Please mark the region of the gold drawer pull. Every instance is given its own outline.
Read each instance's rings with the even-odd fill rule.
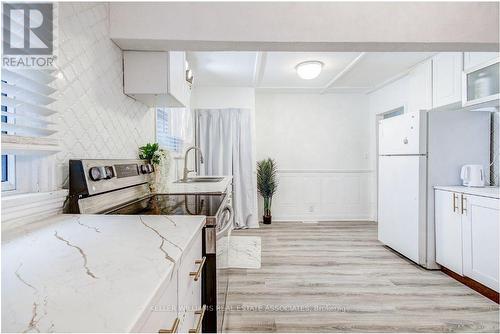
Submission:
[[[461,214],[463,214],[467,215],[467,199],[462,193],[461,198]]]
[[[161,329],[157,332],[160,333],[177,333],[178,328],[180,323],[180,319],[178,318],[177,317],[174,321],[173,325],[172,325],[171,329]]]
[[[454,193],[453,194],[453,212],[459,211],[458,210],[458,204],[456,202],[458,198],[458,194]]]
[[[199,315],[199,317],[195,328],[189,329],[188,333],[200,333],[202,323],[206,309],[206,305],[203,305],[201,309],[202,310],[195,311],[195,315]]]
[[[190,276],[194,276],[194,281],[198,281],[198,280],[200,276],[204,265],[206,260],[206,258],[204,255],[201,260],[197,260],[196,259],[195,264],[198,264],[199,266],[197,270],[197,271],[188,273]]]

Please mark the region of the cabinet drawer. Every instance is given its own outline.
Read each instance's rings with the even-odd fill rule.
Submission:
[[[179,309],[180,327],[179,332],[186,333],[193,329],[197,328],[202,316],[204,315],[198,313],[202,309],[201,304],[201,280],[192,283],[192,285],[186,290],[184,295],[180,295],[178,300],[179,304]]]
[[[202,315],[198,314],[201,309],[201,272],[204,266],[202,254],[202,233],[200,231],[191,244],[189,248],[185,250],[179,269],[178,286],[179,284],[178,299],[180,324],[179,328],[179,332],[185,333],[192,329],[195,329]],[[200,273],[197,278],[196,273]]]
[[[205,315],[205,311],[201,304],[199,300],[201,297],[201,293],[198,293],[196,297],[198,298],[196,302],[194,302],[194,298],[190,300],[188,295],[183,302],[178,303],[180,307],[179,312],[179,317],[180,321],[179,328],[179,333],[186,333],[201,332],[201,326],[203,318]]]
[[[177,274],[177,268],[173,268],[173,272],[162,293],[149,304],[148,308],[149,312],[144,323],[140,328],[139,332],[157,333],[161,330],[170,330],[175,329],[176,323],[179,321],[177,307],[178,303],[177,286],[178,279]]]
[[[202,234],[200,230],[189,247],[185,250],[182,256],[180,263],[178,274],[178,278],[179,282],[178,284],[179,292],[178,294],[180,298],[188,293],[194,289],[201,289],[201,282],[202,276],[200,271],[198,276],[195,276],[194,273],[198,272],[202,263],[199,262],[202,261]]]

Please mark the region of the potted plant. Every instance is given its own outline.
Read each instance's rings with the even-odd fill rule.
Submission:
[[[274,160],[270,158],[257,162],[257,187],[260,194],[263,198],[264,202],[263,223],[266,224],[271,224],[272,218],[271,210],[272,202],[272,198],[277,189],[277,168],[276,164]]]
[[[150,163],[154,165],[154,169],[155,173],[154,180],[151,180],[150,187],[153,192],[167,192],[167,188],[170,165],[170,155],[168,150],[164,150],[160,148],[158,143],[149,143],[139,148],[139,158],[142,159],[149,160]]]

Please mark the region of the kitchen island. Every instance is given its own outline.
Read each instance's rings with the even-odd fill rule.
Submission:
[[[128,332],[140,330],[151,312],[152,303],[171,281],[185,250],[197,241],[205,221],[205,216],[148,216],[61,215],[31,227],[3,233],[2,240],[2,332]],[[163,307],[177,306],[177,299],[170,305],[159,305]]]

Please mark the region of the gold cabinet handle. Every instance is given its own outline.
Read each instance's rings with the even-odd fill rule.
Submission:
[[[177,333],[178,328],[180,323],[180,319],[178,318],[176,318],[171,328],[169,329],[161,329],[157,332],[160,333]]]
[[[199,315],[199,317],[195,328],[189,329],[188,333],[200,333],[202,323],[206,309],[206,305],[203,305],[201,309],[197,311],[195,311],[195,315]]]
[[[458,194],[454,193],[453,194],[453,212],[459,211],[458,210],[457,200],[458,198]]]
[[[463,214],[467,215],[467,207],[466,209],[467,203],[467,199],[462,193],[461,198],[461,214]]]
[[[206,260],[206,258],[204,255],[201,260],[196,260],[195,263],[199,265],[198,270],[194,272],[190,272],[189,275],[194,277],[194,281],[198,281],[198,280],[200,276]]]

